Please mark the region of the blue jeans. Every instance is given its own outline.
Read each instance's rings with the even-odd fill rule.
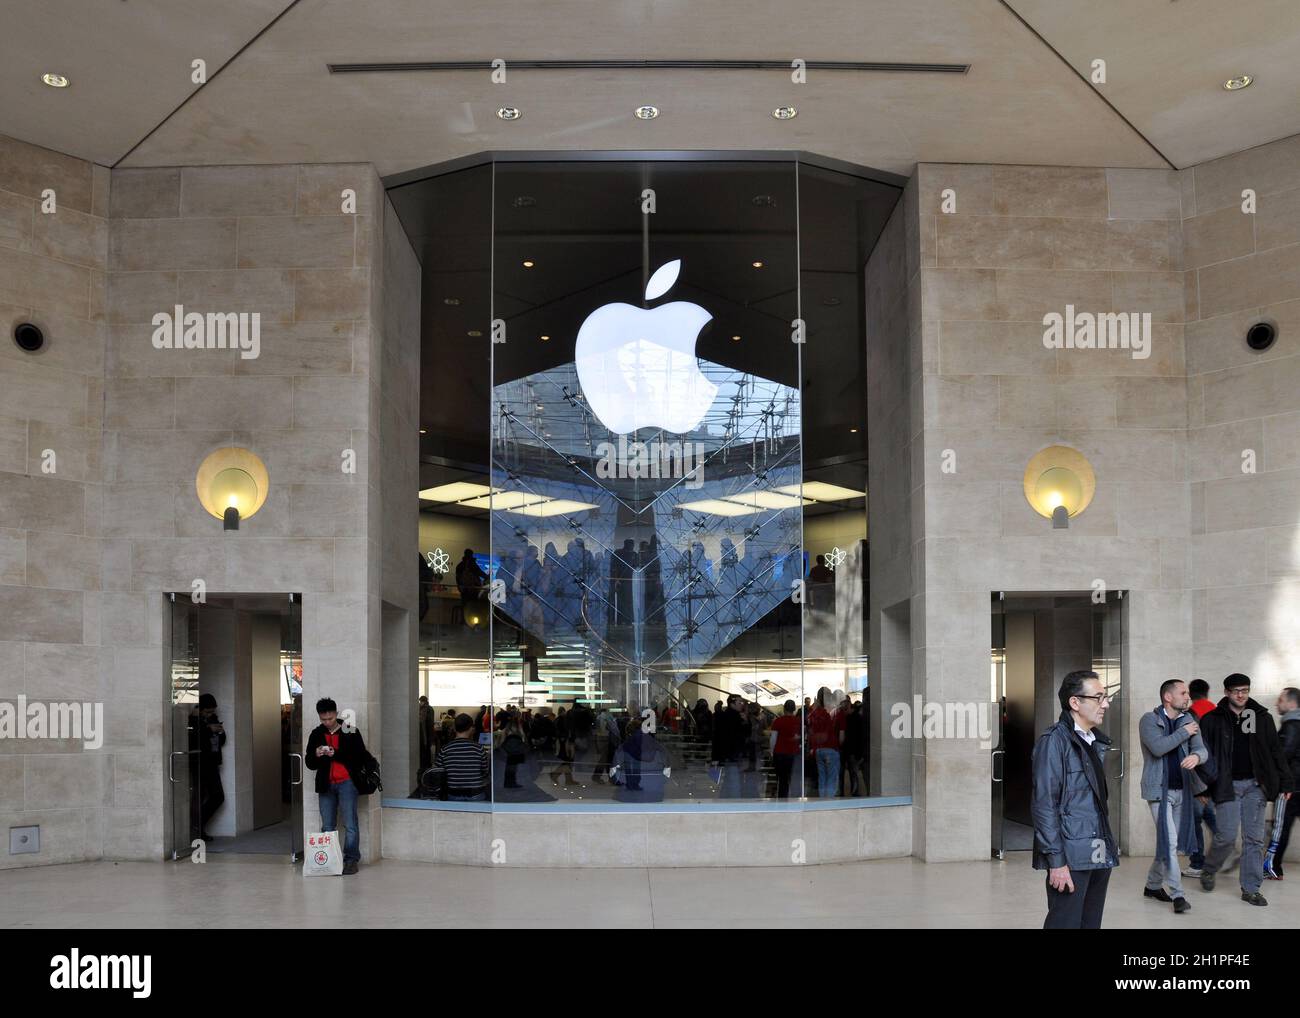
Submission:
[[[1163,801],[1150,802],[1153,820],[1157,826],[1157,853],[1147,874],[1146,887],[1151,890],[1158,890],[1167,885],[1170,896],[1176,899],[1185,897],[1178,860],[1177,845],[1185,793],[1180,789],[1171,789],[1166,793],[1170,805],[1166,812]],[[1159,826],[1163,821],[1166,825],[1167,855],[1162,860],[1158,852]]]
[[[359,845],[358,796],[355,784],[349,779],[338,783],[331,783],[329,790],[319,794],[319,804],[322,821],[322,829],[327,831],[340,829],[336,823],[341,808],[344,837],[344,863],[360,862]]]
[[[1192,798],[1192,807],[1194,811],[1196,847],[1189,859],[1190,866],[1194,869],[1199,869],[1203,868],[1205,847],[1202,820],[1213,835],[1217,832],[1217,826],[1216,815],[1213,802],[1209,801],[1203,807],[1198,800]]]
[[[815,755],[817,764],[819,797],[824,798],[834,798],[838,792],[840,768],[840,755],[837,749],[817,749]]]

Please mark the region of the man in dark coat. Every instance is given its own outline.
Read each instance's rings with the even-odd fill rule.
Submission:
[[[1119,864],[1117,846],[1109,824],[1106,781],[1102,762],[1111,742],[1099,729],[1110,701],[1096,672],[1081,670],[1066,674],[1058,694],[1062,709],[1061,718],[1040,737],[1033,752],[1031,813],[1034,825],[1033,868],[1048,871],[1047,884],[1048,913],[1044,929],[1100,929],[1110,871]]]
[[[1201,723],[1205,743],[1216,766],[1217,774],[1201,773],[1216,807],[1218,829],[1206,858],[1201,878],[1202,890],[1213,891],[1217,872],[1222,868],[1234,846],[1239,826],[1243,840],[1240,868],[1242,900],[1259,907],[1269,904],[1259,890],[1263,880],[1265,805],[1281,794],[1289,798],[1294,783],[1275,725],[1267,709],[1250,697],[1250,677],[1236,672],[1224,679],[1225,695],[1214,710],[1206,714]]]

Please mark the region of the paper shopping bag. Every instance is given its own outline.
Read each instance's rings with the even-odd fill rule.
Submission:
[[[340,876],[343,868],[342,847],[337,831],[310,833],[306,837],[303,873],[304,877],[315,876]]]

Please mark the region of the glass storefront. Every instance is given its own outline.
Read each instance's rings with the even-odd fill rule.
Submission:
[[[888,718],[871,717],[863,265],[900,193],[894,183],[794,159],[622,159],[489,161],[393,187],[389,193],[420,255],[424,273],[421,474],[420,765],[409,797],[510,806],[608,808],[873,799],[909,794],[873,772],[871,742],[886,737]]]

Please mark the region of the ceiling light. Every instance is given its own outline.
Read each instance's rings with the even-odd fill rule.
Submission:
[[[467,330],[467,336],[475,338],[481,337],[483,334],[481,330]]]
[[[70,83],[68,78],[64,75],[53,73],[46,73],[42,75],[42,80],[46,85],[56,88],[64,88],[68,87]]]
[[[739,335],[733,335],[731,338],[733,342],[737,342],[741,340],[741,336]]]
[[[487,495],[492,489],[485,485],[462,481],[457,481],[429,488],[421,489],[419,493],[419,499],[442,502],[454,502]]]
[[[864,497],[866,492],[853,489],[821,481],[807,481],[801,486],[796,484],[779,487],[776,491],[793,495],[801,494],[817,501],[833,501]]]
[[[644,105],[636,108],[634,114],[638,119],[647,120],[651,120],[657,118],[660,112],[657,107],[650,105]]]
[[[762,490],[746,492],[741,494],[726,496],[727,501],[753,507],[755,511],[759,509],[785,509],[792,508],[802,505],[813,504],[813,500],[806,498],[801,499],[797,496],[773,491]]]
[[[506,511],[538,518],[544,518],[564,514],[583,512],[598,508],[597,504],[564,499],[548,499],[546,501],[516,508],[506,508]]]
[[[855,434],[859,432],[857,427],[853,427],[849,429],[851,434]]]
[[[757,269],[763,267],[764,263],[760,260],[755,260],[757,261],[752,262],[752,267]]]
[[[547,497],[528,492],[514,491],[499,491],[479,498],[469,499],[458,503],[469,508],[504,510],[513,510],[523,506],[552,501]]]
[[[1244,89],[1253,83],[1253,76],[1248,74],[1244,74],[1239,76],[1231,78],[1224,82],[1223,86],[1226,90],[1233,91]]]
[[[757,511],[756,509],[735,503],[716,499],[707,499],[699,501],[679,504],[678,508],[699,513],[705,513],[723,516],[736,516],[747,515]]]
[[[541,341],[548,341],[551,337],[548,335],[544,334],[540,336]]]
[[[782,120],[787,120],[792,119],[797,116],[797,109],[793,106],[778,106],[773,110],[772,115],[775,119]]]
[[[506,121],[511,121],[519,119],[522,115],[521,111],[517,108],[508,106],[499,108],[496,113],[499,118]]]
[[[531,268],[535,266],[535,262],[531,260],[524,260],[522,263],[523,267],[527,268]]]
[[[448,306],[459,306],[461,303],[461,299],[454,297],[444,298],[443,303]]]
[[[420,430],[419,428],[419,434],[423,435],[427,433],[426,429],[421,428]]]

